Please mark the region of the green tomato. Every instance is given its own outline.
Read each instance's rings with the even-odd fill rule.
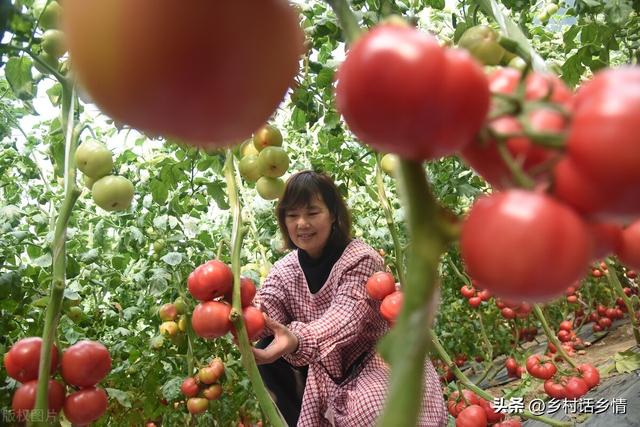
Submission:
[[[259,179],[261,175],[258,160],[258,156],[254,155],[247,155],[240,160],[239,165],[239,171],[241,175],[246,181],[251,182],[255,182]]]
[[[64,35],[63,31],[51,29],[46,31],[43,35],[42,40],[42,47],[44,51],[57,59],[63,56],[67,49]]]
[[[93,139],[88,139],[77,148],[75,155],[75,159],[78,169],[91,178],[98,179],[109,174],[113,167],[112,152],[102,143]]]
[[[153,248],[155,253],[159,253],[159,252],[163,251],[166,246],[166,244],[164,240],[162,239],[158,239],[160,240],[156,240],[153,244]]]
[[[250,155],[255,155],[256,157],[259,153],[258,149],[254,146],[253,139],[247,139],[241,144],[240,149],[240,154],[241,158],[243,158]]]
[[[152,338],[151,337],[150,343],[150,347],[155,350],[157,350],[163,347],[164,343],[164,337],[161,335],[159,335]]]
[[[47,64],[55,70],[58,70],[59,64],[58,59],[52,56],[46,52],[44,52],[37,57]],[[34,61],[33,64],[36,69],[43,74],[48,74],[51,72],[42,65],[36,61]]]
[[[62,13],[62,9],[60,5],[55,1],[51,1],[45,8],[39,18],[39,26],[44,30],[55,29],[59,28],[60,18]]]
[[[557,4],[551,3],[552,4],[548,4],[544,10],[546,14],[550,17],[556,13],[558,11],[559,7]]]
[[[97,179],[92,178],[87,175],[84,175],[83,182],[84,180],[84,184],[87,189],[91,190],[96,180]]]
[[[283,141],[282,135],[278,128],[274,126],[267,124],[254,133],[253,142],[255,148],[260,151],[269,146],[281,146]]]
[[[399,166],[399,158],[396,154],[388,153],[383,156],[380,162],[380,165],[383,172],[390,176],[394,176],[394,175],[397,170]]]
[[[263,199],[270,200],[278,199],[283,195],[285,187],[285,182],[280,178],[262,177],[258,179],[256,185],[256,189],[258,193]]]
[[[458,42],[459,47],[466,49],[478,60],[485,65],[497,65],[505,54],[505,50],[498,42],[498,33],[488,26],[483,25],[479,25],[470,28],[465,31]]]
[[[280,147],[271,146],[263,149],[258,156],[258,168],[262,176],[277,178],[283,175],[287,170],[289,166],[289,158],[285,150]]]
[[[66,314],[69,318],[71,320],[76,323],[78,323],[82,320],[83,314],[83,310],[79,307],[73,306],[75,307],[70,307],[66,313]]]
[[[92,189],[93,198],[96,204],[105,210],[110,211],[121,211],[130,207],[134,193],[134,186],[129,180],[121,176],[108,175],[95,182]]]
[[[512,59],[511,60],[508,64],[509,67],[522,71],[526,68],[526,62],[521,58],[517,56]]]
[[[174,300],[174,305],[176,309],[177,314],[181,315],[186,314],[187,310],[188,310],[188,306],[184,299],[180,296]]]

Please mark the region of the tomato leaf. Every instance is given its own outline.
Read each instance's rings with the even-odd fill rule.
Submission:
[[[126,392],[118,389],[106,388],[106,390],[110,398],[115,398],[122,407],[128,408],[132,407],[130,394]]]
[[[34,98],[36,92],[32,74],[31,75],[32,60],[27,57],[12,57],[7,62],[5,69],[6,78],[13,92],[18,99],[25,100],[30,100]]]
[[[640,369],[640,354],[636,353],[632,351],[626,351],[614,354],[615,365],[617,372],[621,373],[632,372],[636,370]]]

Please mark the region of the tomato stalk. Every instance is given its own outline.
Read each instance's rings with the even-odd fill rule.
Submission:
[[[66,230],[74,206],[82,191],[75,185],[76,175],[76,168],[74,157],[80,135],[78,129],[74,128],[73,118],[75,93],[73,86],[65,80],[62,86],[62,124],[66,135],[65,154],[65,167],[64,180],[65,196],[56,221],[52,246],[52,281],[50,286],[49,301],[45,317],[45,322],[42,339],[35,407],[31,417],[35,419],[35,414],[40,414],[39,418],[30,421],[28,425],[49,425],[49,420],[43,419],[41,414],[48,414],[48,384],[50,376],[51,350],[55,337],[64,295],[66,267]]]
[[[456,377],[465,387],[473,392],[480,397],[492,403],[494,396],[475,385],[455,364],[451,359],[433,331],[429,331],[433,346],[436,351],[445,363],[453,372]],[[562,427],[571,426],[572,424],[568,422],[564,422],[556,420],[543,416],[534,415],[527,410],[522,411],[524,412],[517,414],[526,419],[533,419],[547,424],[553,426]]]
[[[640,345],[640,327],[631,300],[627,297],[617,276],[616,267],[612,261],[606,260],[608,268],[605,272],[610,285],[618,295],[624,302],[630,318],[635,339],[637,344]]]
[[[541,307],[537,304],[533,304],[533,311],[540,322],[549,341],[555,346],[557,351],[562,357],[568,363],[575,369],[577,369],[577,365],[572,358],[570,358],[562,346],[560,341],[550,328],[548,323],[542,311]]]
[[[515,181],[520,187],[531,190],[535,185],[535,181],[530,177],[526,173],[513,157],[507,148],[505,140],[500,137],[498,137],[496,141],[496,146],[500,156],[507,167],[510,171]]]
[[[424,361],[431,345],[430,325],[434,315],[431,302],[437,290],[438,267],[441,256],[457,235],[459,224],[453,223],[446,212],[437,203],[431,191],[426,178],[425,171],[421,163],[401,160],[398,178],[400,196],[405,208],[409,235],[411,239],[412,249],[407,260],[407,272],[403,290],[405,296],[401,313],[393,330],[385,337],[382,350],[392,366],[391,376],[385,409],[378,423],[382,426],[415,425],[423,394],[423,375]]]
[[[232,244],[231,262],[234,281],[233,285],[232,308],[230,318],[237,332],[237,339],[241,354],[241,361],[246,370],[261,408],[272,425],[278,427],[286,427],[286,422],[271,398],[266,388],[259,372],[254,358],[242,315],[240,279],[241,269],[241,246],[243,237],[241,208],[235,170],[234,157],[231,150],[227,150],[224,171],[233,221],[231,238]]]
[[[352,44],[358,38],[361,33],[361,28],[359,27],[357,19],[351,10],[347,0],[325,0],[335,12],[348,44]]]
[[[471,280],[470,279],[467,275],[462,273],[457,267],[453,261],[450,257],[447,257],[447,262],[458,278],[462,281],[468,286],[472,286]]]
[[[383,177],[380,162],[380,156],[376,156],[376,178],[377,196],[384,213],[386,221],[388,227],[394,243],[395,253],[396,254],[395,261],[396,274],[400,283],[404,284],[404,268],[403,270],[404,252],[400,242],[396,226],[393,217],[393,213],[384,189]]]

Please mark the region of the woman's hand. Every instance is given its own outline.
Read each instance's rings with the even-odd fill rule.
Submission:
[[[272,363],[282,356],[293,353],[298,348],[298,339],[288,328],[264,314],[265,320],[265,326],[274,333],[274,340],[264,349],[260,349],[252,347],[253,354],[258,365]]]

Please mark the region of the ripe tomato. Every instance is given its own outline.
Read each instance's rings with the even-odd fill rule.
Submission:
[[[551,397],[557,399],[563,399],[567,397],[565,388],[562,383],[557,383],[552,379],[547,379],[544,383],[544,387],[545,393]]]
[[[589,388],[590,389],[598,385],[600,381],[600,377],[599,372],[597,368],[590,364],[583,364],[577,367],[580,373],[582,378]]]
[[[485,289],[479,292],[478,293],[478,297],[483,301],[488,301],[491,297],[491,295],[489,291]]]
[[[469,304],[472,308],[476,308],[480,306],[482,301],[482,300],[479,296],[475,296],[468,299]]]
[[[380,271],[375,273],[367,280],[366,287],[369,296],[377,300],[381,301],[388,295],[392,293],[396,290],[395,285],[395,279],[391,273],[383,271]]]
[[[628,267],[636,269],[640,269],[640,221],[636,221],[622,231],[621,242],[620,248],[618,249],[617,253],[621,261]],[[629,277],[630,270],[626,275]]]
[[[519,419],[516,419],[512,418],[499,423],[494,425],[493,427],[522,427],[522,425]]]
[[[225,263],[215,260],[211,260],[197,267],[188,277],[188,288],[193,297],[201,301],[209,301],[217,297],[222,296],[231,290],[233,282],[233,274],[231,270]]]
[[[403,299],[403,295],[402,291],[396,291],[391,294],[385,297],[382,302],[380,306],[380,311],[382,315],[386,320],[390,322],[394,322],[401,311]]]
[[[62,357],[61,368],[61,373],[63,378],[68,384],[80,387],[90,387],[95,385],[103,379],[109,372],[111,368],[111,358],[109,352],[105,346],[98,342],[94,341],[84,340],[76,343],[65,350]]]
[[[463,410],[470,405],[480,405],[480,398],[473,392],[469,390],[465,389],[462,392],[464,399],[460,395],[459,391],[454,391],[449,397],[447,403],[447,407],[449,412],[453,417],[457,417],[460,413]]]
[[[461,411],[456,419],[456,427],[487,427],[487,418],[485,410],[479,405],[471,405]]]
[[[574,377],[569,377],[564,384],[565,394],[567,399],[576,399],[581,397],[586,394],[589,389],[586,383],[582,378]]]
[[[126,0],[106,0],[87,2],[83,0],[64,0],[63,21],[74,71],[82,86],[105,113],[117,120],[142,130],[206,146],[217,146],[238,143],[249,136],[268,119],[282,100],[298,69],[300,56],[303,52],[303,37],[295,10],[282,0],[215,2],[199,0],[189,2],[189,7],[171,0],[145,0],[132,3]]]
[[[501,309],[501,313],[504,318],[508,320],[514,319],[516,318],[516,314],[514,310],[508,307],[505,307]]]
[[[21,385],[14,394],[12,400],[12,408],[15,416],[20,420],[25,420],[27,413],[35,407],[36,394],[38,380],[32,380]],[[48,393],[48,409],[56,414],[59,413],[63,406],[65,398],[65,387],[56,380],[49,380]]]
[[[489,108],[489,92],[486,78],[481,67],[467,52],[454,49],[443,50],[431,35],[413,28],[390,24],[382,24],[375,27],[360,38],[351,47],[344,62],[338,70],[336,96],[337,106],[351,130],[363,142],[383,152],[393,152],[403,157],[415,160],[433,159],[453,153],[468,143],[481,127]]]
[[[494,295],[520,300],[539,301],[551,298],[563,293],[566,288],[580,278],[592,255],[592,242],[582,219],[569,208],[542,194],[517,190],[511,190],[478,199],[473,206],[462,228],[460,243],[462,256],[470,274],[486,286]]]
[[[204,412],[208,409],[209,401],[205,398],[194,398],[187,399],[187,406],[189,413],[196,415]]]
[[[229,305],[218,301],[209,301],[198,304],[194,309],[191,320],[193,329],[196,334],[202,338],[209,339],[220,337],[226,334],[232,326],[229,317],[231,309]]]
[[[219,384],[213,384],[205,389],[203,392],[204,397],[208,400],[217,400],[221,395],[223,391],[222,386]]]
[[[73,424],[86,425],[96,420],[102,416],[106,410],[108,405],[108,398],[106,392],[100,388],[91,387],[82,389],[67,396],[64,405],[64,413],[67,419]]]
[[[263,332],[265,325],[265,320],[262,311],[256,307],[252,306],[248,306],[243,309],[243,318],[249,339],[249,341],[253,341]],[[238,336],[236,332],[235,327],[231,326],[231,331],[234,336]]]
[[[496,412],[491,403],[485,399],[479,398],[479,404],[484,410],[489,424],[493,424],[498,422],[504,419],[505,414],[500,412]]]
[[[507,372],[511,374],[516,372],[518,368],[518,364],[516,360],[512,357],[506,358],[505,365]]]
[[[551,378],[557,371],[557,369],[553,362],[549,360],[542,358],[539,354],[535,354],[528,357],[526,363],[526,367],[529,374],[539,379],[546,380]]]
[[[225,367],[223,362],[222,359],[218,358],[215,358],[210,362],[209,367],[212,368],[212,369],[216,376],[216,378],[220,378],[224,373],[225,371]]]
[[[567,142],[569,156],[580,171],[609,188],[618,187],[624,189],[636,188],[640,186],[640,146],[637,142],[637,135],[640,130],[640,71],[634,67],[622,67],[614,69],[607,69],[596,74],[593,79],[582,86],[576,95],[571,127]],[[635,213],[640,214],[640,210]]]
[[[598,325],[603,329],[607,329],[611,327],[612,325],[612,321],[610,318],[606,317],[603,317],[598,320]]]
[[[172,321],[176,320],[177,316],[177,310],[175,305],[171,303],[167,303],[167,304],[162,305],[159,310],[159,316],[161,320],[166,321]]]
[[[573,99],[572,93],[562,81],[555,75],[530,72],[525,80],[525,98],[532,101],[541,100],[550,95],[549,100],[555,103],[560,104],[569,109],[572,107]],[[518,70],[506,67],[502,67],[497,69],[489,75],[489,86],[491,93],[496,93],[511,94],[515,93],[521,74]]]
[[[471,287],[466,286],[468,285],[463,285],[460,290],[461,294],[466,298],[468,299],[474,296],[475,296],[475,288]]]
[[[256,293],[256,288],[255,284],[251,278],[245,277],[241,277],[240,280],[241,302],[241,307],[246,307],[251,305]],[[224,299],[231,303],[232,299],[233,285],[230,290],[225,294]]]
[[[185,379],[181,385],[181,390],[183,394],[187,397],[194,397],[198,395],[199,389],[198,385],[194,377],[189,377]]]
[[[568,332],[571,332],[573,328],[573,324],[572,322],[568,320],[565,320],[560,323],[559,328],[560,330],[564,330]]]
[[[601,222],[589,222],[588,225],[595,244],[594,255],[594,259],[602,259],[619,250],[622,240],[622,228],[616,224]]]
[[[558,339],[562,342],[566,342],[570,341],[570,332],[565,330],[561,330],[557,332]]]
[[[18,381],[24,383],[38,378],[38,374],[42,339],[39,337],[28,337],[17,341],[4,356],[4,364],[8,375]],[[51,352],[51,367],[50,374],[54,374],[58,365],[58,356],[57,347],[53,344]]]

